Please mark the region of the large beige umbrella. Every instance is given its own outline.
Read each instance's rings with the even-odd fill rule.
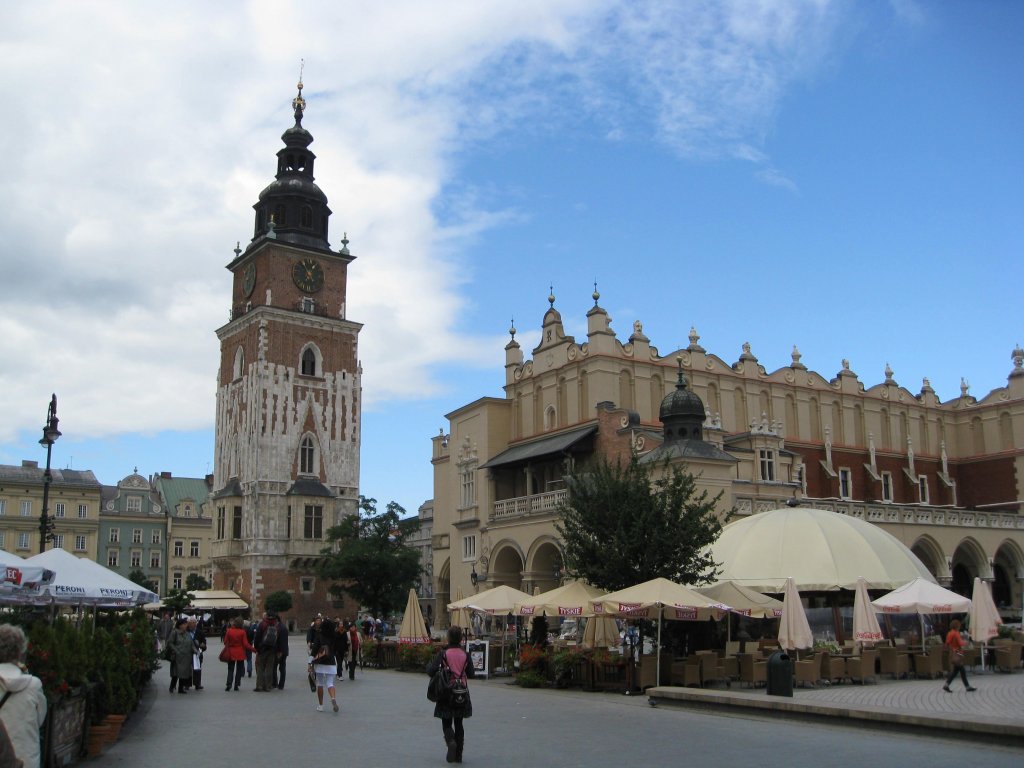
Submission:
[[[730,607],[733,613],[754,618],[776,618],[782,615],[783,602],[731,581],[721,581],[708,586],[696,588],[695,591]]]
[[[792,578],[787,578],[784,589],[783,612],[780,620],[779,641],[781,647],[788,650],[812,648],[813,644],[813,636],[795,582]]]
[[[618,645],[620,641],[619,631],[615,619],[609,616],[593,616],[586,619],[586,624],[581,642],[582,646],[588,648],[610,648]]]
[[[450,611],[462,609],[467,609],[475,612],[493,614],[506,614],[512,612],[515,604],[532,598],[529,594],[505,585],[501,585],[491,589],[481,592],[451,603],[447,606]]]
[[[853,638],[855,642],[864,643],[873,643],[882,640],[882,634],[874,608],[871,604],[867,589],[867,581],[861,576],[857,583],[855,595],[853,617]]]
[[[399,630],[397,639],[399,643],[429,643],[431,639],[427,631],[426,626],[415,589],[410,588],[406,607],[402,622]]]
[[[755,514],[726,525],[715,543],[708,550],[715,563],[721,563],[720,579],[733,581],[760,592],[779,593],[788,577],[792,577],[800,591],[854,589],[858,576],[863,576],[871,589],[892,589],[919,577],[935,582],[925,565],[900,541],[878,526],[857,518],[825,510],[802,507],[786,508]]]
[[[513,608],[513,614],[521,616],[549,616],[572,617],[593,616],[591,602],[605,592],[581,581],[572,581],[562,586],[519,602]]]
[[[985,646],[989,640],[998,634],[998,626],[1003,623],[993,600],[989,587],[979,578],[975,576],[969,620],[969,628],[972,639],[983,644],[981,658],[984,671]]]
[[[658,619],[658,649],[656,665],[656,684],[660,685],[661,619],[678,620],[700,620],[712,617],[717,620],[731,608],[703,595],[690,588],[660,577],[635,586],[604,595],[591,602],[595,615],[612,615],[638,619]]]

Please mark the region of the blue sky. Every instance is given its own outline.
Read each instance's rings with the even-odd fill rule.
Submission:
[[[1024,341],[1019,294],[1024,223],[1024,4],[1013,2],[551,2],[513,3],[184,3],[170,11],[136,3],[37,3],[13,7],[0,38],[0,89],[19,110],[0,126],[9,161],[0,195],[0,266],[0,464],[46,458],[37,441],[51,391],[58,393],[63,437],[54,449],[54,465],[93,470],[108,485],[133,471],[199,476],[212,470],[216,336],[229,308],[231,248],[252,234],[252,202],[272,176],[300,60],[305,59],[306,126],[315,137],[318,182],[331,200],[333,246],[347,230],[356,260],[350,269],[349,318],[365,323],[359,346],[364,372],[362,493],[412,510],[432,495],[429,439],[446,425],[444,414],[481,396],[502,396],[503,349],[512,317],[527,352],[535,342],[551,288],[568,331],[582,338],[595,281],[621,341],[637,319],[663,355],[685,344],[692,324],[708,351],[735,362],[745,341],[769,371],[787,365],[795,343],[808,367],[831,378],[846,357],[867,387],[881,381],[886,363],[913,394],[927,375],[942,401],[957,397],[962,376],[978,398],[1006,382],[1013,345]]]

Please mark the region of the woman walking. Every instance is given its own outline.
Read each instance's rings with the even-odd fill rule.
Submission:
[[[166,655],[169,662],[171,681],[169,690],[173,693],[176,687],[179,693],[183,694],[187,693],[192,680],[193,666],[193,639],[187,628],[188,622],[186,618],[179,618],[167,644]]]
[[[247,636],[242,617],[238,616],[234,618],[225,631],[224,640],[224,646],[227,651],[227,679],[225,691],[235,690],[239,691],[245,665],[247,654],[256,651]]]
[[[464,744],[464,733],[463,720],[472,716],[472,704],[468,691],[468,678],[475,678],[475,671],[467,653],[462,647],[462,629],[457,626],[451,626],[447,633],[448,645],[427,665],[427,673],[432,676],[440,670],[443,660],[450,670],[453,677],[461,680],[467,691],[462,704],[438,701],[434,708],[434,716],[441,719],[443,733],[447,749],[446,758],[447,762],[462,763]]]
[[[336,632],[335,622],[324,618],[310,648],[311,663],[315,676],[318,703],[316,709],[320,713],[323,709],[324,689],[326,688],[330,698],[332,708],[335,713],[340,712],[336,697],[335,680],[337,673],[338,659],[344,659],[347,642],[341,642],[346,639],[345,634]]]
[[[951,667],[950,672],[943,687],[944,692],[952,693],[949,686],[958,673],[967,692],[972,692],[977,690],[969,684],[963,663],[964,659],[963,649],[966,645],[959,631],[961,625],[959,620],[955,619],[950,622],[950,629],[945,640],[945,644],[949,650]]]
[[[22,765],[26,768],[37,768],[41,767],[40,729],[46,719],[47,703],[40,679],[28,673],[23,668],[27,647],[27,639],[22,628],[13,625],[0,624],[0,722],[6,730],[15,756],[1,765]]]

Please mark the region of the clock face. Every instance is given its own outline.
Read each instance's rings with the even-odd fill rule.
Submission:
[[[322,267],[319,262],[311,258],[306,258],[297,262],[293,267],[292,274],[294,283],[299,289],[309,293],[314,293],[318,291],[322,288],[324,280],[324,272]]]
[[[254,289],[256,277],[256,268],[254,263],[250,263],[244,270],[242,280],[242,288],[245,297],[249,297]]]

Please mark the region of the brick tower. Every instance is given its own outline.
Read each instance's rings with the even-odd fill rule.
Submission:
[[[327,529],[357,511],[360,449],[361,374],[357,350],[360,325],[346,318],[347,269],[353,258],[343,237],[340,251],[331,250],[328,240],[329,209],[326,196],[314,182],[312,136],[302,125],[305,104],[300,81],[293,105],[295,124],[283,133],[275,180],[260,193],[255,209],[254,236],[244,251],[236,247],[234,260],[226,266],[233,274],[230,321],[217,330],[221,351],[216,403],[214,489],[209,506],[215,522],[212,549],[215,588],[233,589],[249,602],[255,615],[262,611],[267,594],[284,589],[292,594],[294,608],[289,616],[301,626],[311,612],[347,615],[345,606],[332,598],[316,572]]]

